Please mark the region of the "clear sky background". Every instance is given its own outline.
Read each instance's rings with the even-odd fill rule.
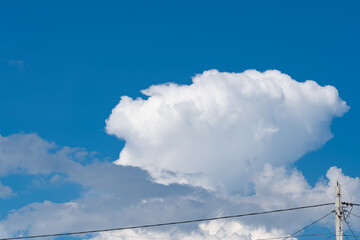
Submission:
[[[353,179],[357,193],[352,193],[355,200],[360,191],[357,187],[360,166],[358,137],[360,133],[359,58],[360,52],[359,41],[360,5],[358,1],[147,1],[125,1],[0,1],[0,135],[6,138],[21,133],[0,148],[0,190],[4,192],[0,200],[0,228],[13,227],[1,237],[22,233],[39,233],[42,225],[35,220],[50,212],[43,205],[56,209],[52,204],[62,205],[73,201],[90,209],[95,197],[106,195],[102,191],[106,185],[111,193],[118,191],[116,204],[109,200],[107,209],[101,212],[101,226],[143,223],[129,209],[142,200],[163,198],[170,199],[167,206],[171,209],[181,205],[174,200],[179,196],[189,196],[195,192],[204,199],[213,199],[199,212],[189,212],[175,217],[170,209],[167,217],[151,218],[150,212],[162,208],[158,205],[147,208],[148,222],[180,218],[194,218],[221,212],[231,214],[231,209],[221,208],[221,198],[198,186],[175,184],[167,186],[150,181],[146,171],[137,167],[127,168],[112,164],[119,156],[125,141],[105,132],[105,121],[123,96],[147,98],[140,91],[154,85],[170,82],[191,85],[193,76],[215,68],[220,72],[242,72],[249,69],[261,71],[276,69],[299,82],[313,80],[321,86],[332,85],[338,90],[340,98],[351,108],[341,117],[330,117],[334,138],[315,151],[307,150],[301,158],[284,164],[285,169],[291,173],[297,169],[312,190],[322,177],[326,183],[326,173],[330,167],[336,166]],[[80,219],[70,230],[96,227],[96,224],[84,221],[86,214],[78,213]],[[116,219],[112,214],[117,208],[121,208],[127,222],[108,220],[102,218]],[[103,179],[102,171],[110,180],[99,185],[90,181],[96,172]],[[64,147],[77,148],[71,153],[65,157],[57,152]],[[49,150],[42,141],[55,143],[59,148]],[[41,148],[43,160],[29,155]],[[68,230],[65,226],[48,228],[56,232]],[[12,151],[17,152],[23,152],[19,158],[7,153]],[[255,205],[237,211],[257,210]],[[101,170],[94,170],[96,164],[103,164]],[[127,188],[137,188],[141,193],[132,190],[130,195]],[[80,156],[83,151],[90,153],[84,157]],[[295,141],[289,133],[288,142]],[[36,148],[30,144],[40,141]],[[21,138],[30,137],[24,144]],[[123,186],[119,188],[118,182],[127,183]],[[24,210],[27,206],[38,210]],[[60,176],[61,180],[54,180],[54,176]],[[98,212],[94,211],[91,216],[97,216]],[[223,209],[216,213],[216,207]]]

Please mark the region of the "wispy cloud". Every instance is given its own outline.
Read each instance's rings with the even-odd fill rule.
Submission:
[[[24,66],[24,60],[16,59],[9,59],[1,57],[0,58],[0,63],[16,67],[21,68]]]
[[[13,60],[8,60],[8,63],[13,66],[20,67],[20,68],[24,66],[24,61],[22,60],[15,59]]]

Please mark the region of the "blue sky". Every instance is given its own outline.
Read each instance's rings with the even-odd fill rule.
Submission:
[[[358,145],[360,110],[358,71],[359,63],[359,2],[353,1],[114,1],[1,1],[0,6],[0,135],[4,137],[0,162],[4,170],[0,174],[0,186],[6,186],[6,197],[0,198],[0,229],[14,222],[20,223],[9,234],[19,231],[40,233],[36,220],[30,223],[25,219],[41,217],[47,206],[55,211],[57,205],[66,206],[74,202],[90,213],[96,198],[109,205],[102,213],[94,211],[92,216],[110,217],[99,225],[106,226],[110,223],[121,225],[122,221],[115,222],[112,214],[118,207],[129,223],[139,223],[134,214],[146,210],[150,222],[152,213],[162,208],[156,199],[167,202],[168,216],[152,219],[158,221],[170,219],[177,206],[197,204],[190,202],[177,202],[178,197],[193,196],[210,202],[199,207],[199,212],[185,212],[176,218],[203,217],[215,212],[231,213],[230,206],[236,208],[233,202],[227,207],[221,205],[223,199],[209,190],[206,185],[176,182],[166,185],[156,180],[155,173],[138,163],[131,162],[131,168],[113,164],[127,141],[136,147],[143,146],[136,139],[145,132],[106,132],[105,121],[123,96],[148,98],[139,91],[152,86],[169,82],[190,85],[194,76],[215,68],[220,72],[241,73],[251,68],[261,72],[274,69],[286,74],[298,82],[313,80],[321,86],[332,85],[338,90],[339,96],[351,108],[341,117],[326,115],[326,119],[314,128],[330,125],[334,137],[322,145],[305,144],[299,158],[289,150],[288,159],[281,163],[269,162],[274,167],[285,168],[288,173],[276,173],[288,177],[296,171],[302,175],[312,190],[322,177],[330,183],[326,176],[328,169],[335,166],[354,181],[355,197],[360,194],[355,176],[359,176]],[[73,230],[95,226],[79,218]],[[157,202],[150,206],[133,211],[135,202]],[[103,181],[98,183],[89,180],[95,171]],[[297,143],[296,137],[288,131],[287,141]],[[112,194],[121,207],[104,197]],[[24,208],[34,208],[36,202],[40,207],[28,214]],[[48,228],[56,232],[68,230],[60,224],[59,228]],[[177,172],[175,165],[165,168]],[[238,211],[252,210],[255,205]],[[254,180],[248,186],[259,184]],[[311,104],[303,105],[312,110]],[[161,91],[168,91],[165,86]]]

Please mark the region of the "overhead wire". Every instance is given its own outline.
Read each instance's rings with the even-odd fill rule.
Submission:
[[[351,214],[353,209],[353,205],[349,204],[346,204],[344,208],[343,206],[343,213],[342,211],[343,217],[343,221],[344,221],[346,222],[348,218],[349,218]],[[350,207],[350,210],[344,209],[348,207],[349,207]]]
[[[306,237],[316,236],[331,235],[335,235],[335,233],[333,232],[329,233],[322,233],[308,234],[300,235],[296,235],[292,236],[295,238]],[[282,236],[280,237],[273,237],[265,238],[253,239],[256,240],[269,240],[282,239],[288,236]]]
[[[182,221],[178,221],[162,223],[151,224],[143,225],[139,225],[123,227],[113,228],[102,229],[82,231],[72,232],[59,233],[49,234],[34,235],[26,236],[12,237],[4,238],[0,238],[0,240],[6,240],[27,239],[38,238],[53,237],[73,235],[87,234],[103,232],[114,231],[126,230],[135,229],[148,228],[166,226],[174,225],[191,223],[208,221],[224,219],[237,218],[258,215],[274,213],[304,209],[319,207],[324,206],[332,205],[335,203],[325,203],[321,204],[311,205],[291,208],[273,210],[260,212],[255,212],[242,214],[232,215],[217,217],[205,218],[189,220]],[[322,218],[309,225],[307,227],[321,220]],[[293,235],[301,231],[301,230],[293,234]],[[323,217],[323,218],[330,214],[330,213]],[[302,230],[306,228],[305,226]]]
[[[324,240],[326,240],[330,239],[332,237],[336,236],[336,233],[331,235]]]
[[[351,207],[350,210],[344,210],[343,221],[344,221],[351,232],[352,235],[343,234],[347,240],[348,240],[348,236],[354,237],[357,240],[357,237],[360,237],[359,235],[355,235],[352,229],[349,224],[348,219],[350,216],[351,215],[355,216],[356,217],[360,218],[360,216],[353,213],[352,214],[353,207],[354,206],[360,206],[360,204],[356,203],[352,203],[352,197],[350,192],[343,186],[342,186],[349,194],[351,200],[350,204],[349,202],[342,202],[343,205],[346,205],[346,207]],[[324,240],[326,240],[334,236],[336,236],[336,234],[332,235],[331,235]],[[294,237],[296,237],[295,235]]]
[[[339,184],[341,187],[343,189],[348,193],[350,198],[350,202],[353,202],[353,200],[351,192],[343,185],[339,183]]]
[[[356,217],[360,218],[360,216],[355,214],[351,212],[350,214]]]
[[[344,221],[351,232],[353,237],[357,240],[357,239],[353,231],[349,225],[350,224],[346,221]],[[345,234],[345,236],[346,236],[346,235]]]
[[[342,204],[353,206],[360,206],[360,204],[356,203],[342,202]]]
[[[332,211],[328,213],[320,218],[309,224],[299,230],[288,236],[282,239],[285,240],[292,237],[296,234],[311,226],[325,218],[334,212],[335,212],[333,209]]]
[[[355,216],[356,217],[360,218],[360,216],[356,215],[357,214],[352,213],[353,207],[354,206],[360,206],[360,204],[354,203],[350,202],[352,203],[346,202],[342,202],[343,205],[346,205],[346,207],[350,206],[352,208],[349,210],[344,210],[343,217],[343,222],[345,222],[349,230],[351,231],[352,235],[343,234],[346,238],[347,240],[349,235],[350,236],[354,237],[357,240],[357,236],[354,233],[349,224],[348,219],[350,216],[351,215]],[[349,193],[351,199],[352,199],[351,194],[348,190],[344,189]],[[343,186],[342,186],[343,188],[345,187]]]

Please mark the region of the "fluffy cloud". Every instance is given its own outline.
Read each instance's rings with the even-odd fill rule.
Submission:
[[[282,208],[306,205],[311,205],[317,203],[334,202],[334,187],[338,180],[342,185],[346,185],[348,190],[352,193],[351,200],[357,202],[360,200],[360,182],[358,177],[354,178],[344,175],[339,168],[333,167],[328,170],[324,179],[320,179],[314,187],[311,187],[300,172],[296,170],[286,171],[284,167],[274,168],[266,164],[259,178],[254,179],[256,194],[252,196],[237,198],[227,197],[223,198],[223,205],[217,205],[219,215],[227,215],[220,211],[227,211],[223,206],[229,206],[228,210],[234,214],[235,209],[242,205],[241,209],[235,212],[247,212]],[[118,240],[133,238],[160,239],[180,239],[184,240],[191,239],[223,239],[254,240],[264,238],[285,236],[298,230],[310,223],[329,213],[333,210],[333,206],[322,207],[279,214],[272,214],[255,217],[240,218],[236,220],[226,221],[213,221],[206,223],[198,224],[196,228],[190,229],[173,228],[167,229],[135,230],[117,231],[100,234],[92,239],[94,240],[101,240],[105,239]],[[334,215],[332,214],[317,224],[326,228],[333,229],[334,219]],[[355,218],[350,219],[353,229],[359,229],[359,220]],[[343,201],[349,200],[349,196],[343,188]],[[359,209],[352,209],[354,213],[358,214]],[[349,234],[348,230],[344,229],[346,233]],[[295,217],[297,221],[293,221]]]
[[[161,197],[171,194],[167,190],[165,186],[154,183],[148,180],[149,176],[145,171],[138,168],[120,166],[106,161],[100,161],[90,153],[79,148],[59,147],[54,143],[49,142],[41,138],[36,134],[25,134],[21,133],[8,136],[0,136],[0,177],[4,177],[15,174],[22,175],[29,175],[41,178],[44,177],[48,183],[60,183],[69,182],[77,184],[83,187],[89,195],[93,191],[98,193],[107,194],[118,194],[127,191],[127,198],[123,200],[130,201],[137,199],[146,198],[147,194],[152,191],[158,192]],[[172,186],[179,193],[183,193],[187,191],[185,186]],[[0,184],[0,190],[7,194],[10,192],[9,188]],[[85,155],[89,157],[86,163],[82,161]],[[131,182],[132,188],[128,186],[128,182]]]
[[[235,221],[211,221],[213,222],[199,224],[199,228],[196,230],[185,232],[175,228],[166,231],[142,230],[128,230],[124,231],[103,233],[98,235],[97,237],[92,238],[92,240],[101,240],[105,239],[112,240],[120,240],[144,238],[145,239],[162,239],[185,240],[199,239],[216,240],[245,240],[267,238],[284,236],[283,230],[273,229],[269,232],[263,227],[250,227]]]
[[[15,202],[24,202],[24,206],[14,209],[7,214],[2,213],[4,217],[0,220],[0,229],[5,229],[0,233],[1,237],[18,236],[22,234],[43,234],[45,229],[50,232],[73,231],[81,229],[89,229],[139,223],[136,213],[145,208],[148,216],[143,215],[143,219],[150,219],[160,207],[159,203],[166,202],[169,211],[183,205],[191,208],[191,200],[187,199],[188,195],[198,191],[190,186],[182,186],[178,185],[166,186],[151,182],[148,175],[145,171],[138,168],[119,166],[106,161],[100,161],[82,149],[65,147],[60,147],[41,138],[36,134],[20,134],[0,137],[0,178],[11,176],[16,179],[17,176],[28,176],[28,180],[17,194],[16,189],[22,184],[13,182],[15,194],[11,190],[12,185],[6,186],[0,184],[0,197],[5,198],[13,195]],[[80,186],[76,192],[64,192],[65,196],[69,194],[73,201],[63,202],[53,202],[42,199],[52,193],[42,192],[41,197],[31,196],[39,201],[28,203],[27,200],[32,191],[45,185],[48,190],[65,184],[71,184]],[[89,155],[90,159],[82,161],[84,157]],[[189,212],[187,212],[183,217],[189,217]],[[159,221],[167,219],[158,218]]]
[[[262,73],[252,70],[241,73],[221,73],[214,70],[195,76],[192,84],[183,86],[172,84],[153,86],[143,92],[148,99],[123,97],[108,119],[106,127],[107,132],[127,141],[116,164],[98,159],[82,149],[57,146],[53,143],[44,140],[35,134],[16,134],[5,137],[0,136],[0,178],[7,186],[0,184],[0,196],[22,197],[23,192],[16,193],[16,189],[2,178],[13,175],[34,176],[36,187],[42,184],[57,185],[72,183],[81,187],[71,200],[60,202],[52,202],[44,199],[26,204],[10,212],[0,220],[0,236],[4,237],[53,232],[61,232],[157,223],[276,209],[317,203],[332,202],[335,182],[339,180],[352,195],[347,201],[360,202],[360,179],[345,176],[339,168],[333,167],[312,187],[301,172],[289,166],[306,152],[320,147],[332,137],[330,129],[331,120],[347,111],[349,107],[340,98],[336,89],[330,86],[322,87],[312,81],[298,82],[277,71],[269,71]],[[93,236],[94,240],[135,238],[198,239],[229,239],[254,240],[258,238],[287,235],[331,211],[333,206],[276,215],[276,222],[273,214],[198,224],[183,225],[171,228],[106,233]],[[323,226],[331,228],[334,219],[328,218],[322,221]],[[228,191],[242,193],[228,195]]]
[[[174,197],[166,196],[160,197],[155,189],[147,197],[141,196],[135,201],[119,204],[127,191],[109,196],[97,191],[90,196],[64,203],[55,203],[47,201],[40,203],[33,203],[10,213],[7,218],[0,222],[0,228],[7,229],[2,233],[2,237],[17,236],[22,233],[33,234],[41,234],[49,232],[61,232],[114,227],[163,222],[250,212],[305,205],[309,204],[329,202],[333,201],[334,183],[335,179],[345,184],[353,192],[352,201],[358,201],[360,197],[359,193],[360,187],[359,179],[346,176],[337,168],[330,168],[326,176],[326,180],[322,180],[314,187],[309,186],[300,172],[296,171],[288,172],[283,168],[274,168],[268,165],[255,183],[256,195],[238,198],[227,196],[219,196],[214,193],[199,193],[195,191],[184,193]],[[157,229],[134,231],[125,231],[101,234],[94,239],[121,239],[133,237],[147,238],[188,239],[253,239],[286,235],[292,233],[307,224],[319,218],[332,210],[332,206],[314,209],[244,218],[228,221],[215,221],[183,228]],[[333,224],[333,215],[322,221],[323,226],[331,228]],[[285,182],[290,183],[287,188],[283,189]],[[352,219],[352,223],[360,223],[356,219]],[[291,221],[296,217],[297,221]],[[358,213],[356,208],[354,213]]]
[[[156,182],[165,184],[174,183],[187,183],[212,189],[224,189],[229,191],[244,192],[244,183],[249,183],[248,179],[262,169],[265,163],[278,166],[296,161],[307,152],[318,148],[332,138],[330,127],[333,117],[342,115],[350,108],[340,98],[336,89],[331,86],[319,86],[315,81],[297,82],[287,75],[274,70],[261,73],[255,70],[249,70],[242,73],[222,73],[215,70],[211,70],[195,76],[191,85],[166,84],[153,86],[141,92],[149,98],[145,99],[133,99],[123,96],[106,121],[106,132],[126,140],[126,145],[122,150],[116,163],[123,165],[136,166],[147,170]]]
[[[252,203],[258,205],[263,209],[272,209],[302,205],[310,205],[316,203],[334,202],[334,188],[336,185],[337,181],[343,186],[347,188],[342,190],[343,201],[356,202],[360,201],[360,179],[357,177],[353,178],[343,174],[341,169],[336,167],[331,167],[327,172],[325,177],[321,177],[312,188],[300,171],[293,169],[288,171],[283,167],[279,167],[275,168],[267,164],[260,175],[252,178],[254,185],[254,195],[242,198],[242,201]],[[267,200],[271,198],[271,202]],[[351,191],[351,197],[349,194]]]
[[[151,182],[146,172],[137,168],[120,166],[107,162],[92,161],[85,164],[77,159],[85,154],[83,150],[57,147],[34,134],[16,134],[1,138],[0,145],[1,158],[0,163],[8,172],[3,171],[1,175],[22,174],[33,175],[34,177],[47,176],[45,184],[72,182],[82,186],[81,194],[77,194],[71,201],[61,202],[42,201],[30,203],[9,212],[0,222],[0,236],[4,237],[54,232],[79,231],[83,230],[155,223],[245,213],[333,201],[334,185],[338,179],[352,195],[350,199],[346,191],[343,191],[345,201],[360,202],[360,179],[344,175],[340,169],[335,167],[330,168],[325,176],[313,187],[309,185],[302,173],[294,169],[286,170],[284,166],[276,167],[267,164],[248,180],[253,184],[253,195],[239,197],[187,186],[173,184],[166,186]],[[212,222],[168,229],[152,229],[148,231],[130,231],[101,234],[94,238],[98,239],[122,239],[129,235],[141,238],[162,237],[169,239],[253,239],[269,236],[282,236],[293,232],[330,211],[334,207],[330,206],[297,212],[242,218],[231,221]],[[333,218],[330,217],[321,222],[327,227],[333,227]],[[20,191],[15,197],[24,197]],[[354,214],[359,214],[358,210],[354,209]],[[359,225],[353,218],[352,223]],[[292,221],[296,217],[297,221]]]
[[[6,137],[0,135],[0,161],[1,165],[0,172],[0,176],[6,176],[12,174],[30,174],[34,175],[39,174],[50,174],[56,172],[63,172],[77,164],[71,161],[67,156],[72,152],[77,151],[77,149],[73,149],[67,148],[57,149],[57,146],[53,143],[45,141],[35,134],[14,134]],[[55,154],[51,154],[51,150],[55,152]]]
[[[11,188],[2,184],[1,183],[0,181],[0,198],[5,198],[9,197],[13,195],[13,192]]]

